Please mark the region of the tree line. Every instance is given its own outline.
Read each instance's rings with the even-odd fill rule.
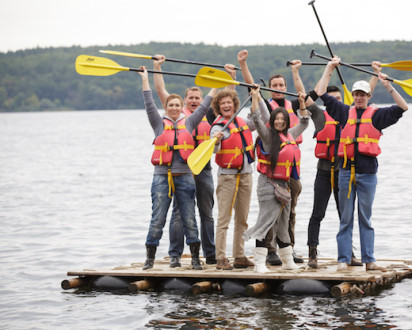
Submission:
[[[319,54],[329,55],[327,47],[320,44],[304,44],[293,46],[265,45],[259,46],[237,46],[223,47],[215,45],[180,43],[157,43],[153,42],[126,46],[116,45],[81,47],[38,48],[13,52],[0,53],[0,112],[36,111],[144,109],[141,91],[141,79],[136,72],[120,72],[107,77],[78,75],[75,70],[75,61],[77,56],[83,54],[110,58],[120,65],[135,68],[145,64],[149,69],[153,67],[151,60],[113,56],[99,53],[100,48],[147,55],[163,54],[167,57],[202,62],[219,64],[232,63],[237,65],[237,52],[246,48],[249,52],[248,64],[255,81],[262,79],[266,82],[273,73],[280,73],[286,76],[289,91],[295,92],[290,69],[286,64],[288,60],[299,59],[303,61],[324,61],[316,58],[308,59],[312,48]],[[410,59],[412,52],[412,41],[398,41],[337,43],[331,45],[332,50],[341,57],[344,62],[370,62],[377,60],[386,63]],[[168,92],[183,95],[186,88],[195,84],[193,78],[174,76],[164,76]],[[301,76],[307,90],[314,88],[323,71],[324,66],[305,66],[300,69]],[[341,73],[349,90],[355,80],[369,80],[371,76],[342,66]],[[163,71],[170,71],[195,74],[202,66],[165,62],[162,66]],[[374,103],[393,103],[390,96],[379,84],[374,94]],[[384,72],[393,78],[400,80],[408,79],[409,72],[384,68]],[[246,98],[247,88],[237,87],[241,99]],[[338,76],[334,74],[330,83],[341,86]],[[409,102],[410,98],[400,86],[394,85]],[[237,81],[243,81],[240,71],[237,76]],[[151,84],[153,89],[153,78]]]

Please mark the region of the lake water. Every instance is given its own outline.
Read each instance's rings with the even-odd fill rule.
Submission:
[[[126,291],[110,292],[97,290],[89,292],[65,291],[59,286],[69,270],[107,268],[145,261],[144,245],[151,213],[150,190],[153,168],[150,162],[153,134],[144,111],[85,111],[81,112],[14,113],[0,113],[0,329],[141,329],[146,328],[209,329],[307,329],[332,328],[336,329],[389,328],[412,329],[412,280],[407,279],[373,295],[338,299],[322,296],[270,295],[258,298],[245,297],[235,283],[228,283],[226,293],[191,295],[181,282],[181,290],[132,294]],[[372,219],[376,235],[376,257],[384,259],[411,259],[412,181],[408,169],[412,162],[409,132],[411,119],[408,111],[399,123],[385,130],[381,142],[383,153],[379,157],[378,184]],[[313,123],[304,134],[302,169],[303,191],[298,202],[295,251],[307,256],[307,227],[312,208],[313,184],[316,171],[316,160],[313,154]],[[336,238],[339,220],[332,200],[321,228],[319,256],[336,258]],[[255,191],[257,175],[255,177],[249,223],[253,225],[257,217],[258,205]],[[167,255],[168,234],[167,226],[156,257],[161,258]],[[355,224],[354,244],[360,257],[358,228]],[[254,241],[247,241],[246,255],[252,255]],[[228,255],[231,251],[232,226],[228,238]]]

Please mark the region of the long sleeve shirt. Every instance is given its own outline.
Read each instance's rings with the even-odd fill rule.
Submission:
[[[372,124],[376,129],[380,131],[394,124],[403,116],[404,110],[396,105],[379,108],[372,117]],[[341,123],[343,128],[346,124],[348,119],[350,106],[347,105],[337,100],[326,93],[320,97],[323,101],[327,111],[331,116],[333,118]],[[360,154],[357,154],[355,158],[355,173],[364,173],[373,174],[377,172],[378,168],[378,162],[376,157],[368,156]],[[359,120],[366,109],[357,109],[357,117]],[[340,157],[340,168],[343,168],[343,159]],[[350,165],[348,161],[345,169],[350,169]]]
[[[175,123],[185,117],[182,112],[177,121],[174,121],[165,114],[162,116],[160,115],[153,98],[153,94],[151,90],[145,90],[143,93],[145,107],[149,122],[154,132],[156,137],[160,136],[164,130],[163,118],[167,118]],[[186,128],[188,132],[192,132],[199,124],[202,119],[205,115],[212,100],[212,97],[206,96],[203,102],[185,121]],[[172,174],[182,174],[191,173],[191,171],[187,164],[181,161],[177,152],[174,152],[171,167]],[[154,174],[167,174],[169,166],[165,165],[155,165]]]

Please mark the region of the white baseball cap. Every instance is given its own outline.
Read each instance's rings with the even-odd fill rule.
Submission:
[[[354,83],[352,89],[352,93],[355,91],[362,91],[368,94],[372,93],[371,92],[371,88],[370,85],[367,81],[361,80]]]

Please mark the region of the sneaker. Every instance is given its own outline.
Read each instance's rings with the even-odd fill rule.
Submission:
[[[172,268],[181,267],[180,258],[175,256],[171,257],[170,263],[170,267]]]

